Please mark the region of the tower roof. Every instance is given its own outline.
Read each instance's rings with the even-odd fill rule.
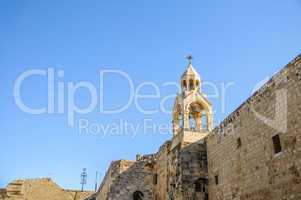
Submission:
[[[183,73],[181,77],[187,76],[187,75],[200,77],[200,76],[196,70],[194,68],[191,63],[192,62],[190,62],[187,67],[187,68],[184,73]]]

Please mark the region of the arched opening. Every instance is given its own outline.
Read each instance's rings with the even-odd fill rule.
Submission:
[[[133,200],[143,200],[144,195],[143,194],[141,191],[135,191],[133,194]]]
[[[196,87],[199,88],[200,81],[198,80],[196,80]]]
[[[195,186],[195,191],[198,192],[204,192],[205,190],[203,184],[203,182],[201,178],[200,178],[196,180],[194,184]]]
[[[207,130],[208,128],[208,123],[207,117],[208,117],[204,108],[200,103],[192,103],[189,107],[189,128],[193,130],[198,130],[202,129]]]
[[[207,116],[205,111],[203,111],[201,115],[201,121],[202,127],[200,128],[207,130],[208,129],[207,120]]]
[[[182,86],[184,90],[187,90],[187,84],[186,80],[183,80],[182,82]]]
[[[189,125],[190,129],[196,130],[197,128],[197,120],[196,122],[197,118],[191,113],[189,115]]]
[[[183,128],[184,126],[184,118],[182,113],[179,113],[178,116],[178,124],[179,128]]]
[[[190,90],[194,90],[195,89],[194,84],[194,82],[191,78],[189,81],[189,88]]]
[[[197,198],[198,197],[200,197],[195,199],[201,199],[208,200],[208,179],[204,178],[200,178],[198,179],[194,182],[195,190]]]

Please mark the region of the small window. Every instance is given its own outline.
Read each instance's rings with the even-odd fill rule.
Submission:
[[[158,175],[159,174],[154,174],[153,177],[153,184],[156,185],[157,185]]]
[[[219,183],[219,178],[217,174],[215,177],[215,184],[218,185]]]
[[[279,135],[274,135],[276,136],[272,137],[273,145],[274,149],[274,153],[276,154],[282,152],[282,149]]]
[[[238,138],[237,141],[237,148],[238,150],[241,146],[242,145],[241,138]]]

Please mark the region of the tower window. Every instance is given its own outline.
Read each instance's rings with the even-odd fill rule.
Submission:
[[[191,129],[196,129],[196,120],[194,116],[190,114],[189,119],[189,125]]]
[[[196,87],[199,87],[199,80],[196,80]]]
[[[215,184],[218,185],[219,183],[219,179],[218,175],[215,175],[215,179],[214,177],[215,181]]]
[[[237,141],[237,148],[238,150],[241,146],[242,145],[241,138],[238,138]]]
[[[186,80],[183,80],[183,88],[186,89],[187,89],[187,85]]]
[[[184,124],[184,120],[183,122],[184,118],[183,120],[183,115],[181,112],[179,115],[178,123],[180,124],[178,124],[180,128],[183,128]]]
[[[202,123],[201,121],[202,125],[202,129],[207,130],[208,128],[207,123],[207,119],[206,112],[202,112],[202,117],[201,115],[202,120],[201,118]]]
[[[194,82],[191,78],[189,81],[189,86],[190,90],[194,90]]]
[[[274,153],[276,154],[281,152],[282,150],[280,139],[279,135],[276,135],[272,137],[273,145],[274,149]]]
[[[156,185],[157,185],[158,178],[158,174],[154,174],[153,177],[153,184]]]

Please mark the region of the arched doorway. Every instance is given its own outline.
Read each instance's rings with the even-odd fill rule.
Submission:
[[[141,191],[135,191],[133,194],[133,200],[143,200],[144,195],[143,194]]]

